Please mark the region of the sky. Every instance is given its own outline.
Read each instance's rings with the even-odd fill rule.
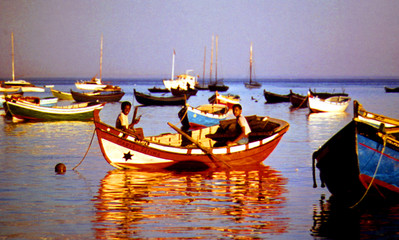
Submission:
[[[399,1],[393,0],[260,0],[220,0],[216,1],[202,0],[183,1],[165,0],[29,0],[0,0],[0,78],[11,78],[11,33],[14,32],[15,64],[15,74],[17,78],[41,77],[45,78],[72,77],[92,77],[100,72],[100,39],[103,34],[103,55],[102,78],[130,78],[169,77],[172,71],[172,55],[175,50],[175,74],[180,74],[190,69],[202,77],[205,47],[206,58],[205,70],[208,77],[210,67],[212,36],[218,36],[218,76],[225,78],[249,78],[249,50],[252,42],[255,77],[260,78],[328,78],[365,77],[370,78],[399,77]],[[216,53],[214,49],[214,63]]]

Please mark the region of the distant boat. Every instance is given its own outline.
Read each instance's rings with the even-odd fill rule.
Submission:
[[[292,107],[297,108],[307,108],[308,106],[308,97],[295,93],[291,90],[290,91],[290,96],[289,98],[292,105]]]
[[[6,113],[17,119],[37,121],[82,121],[91,120],[93,117],[93,111],[96,109],[102,109],[105,103],[95,105],[88,103],[75,104],[66,106],[62,106],[46,107],[31,103],[12,99],[8,100],[6,99],[5,105]]]
[[[73,100],[72,94],[70,93],[60,91],[53,89],[51,89],[51,91],[54,97],[56,97],[61,100]]]
[[[2,84],[5,86],[0,89],[4,92],[12,92],[14,87],[15,91],[29,92],[43,92],[46,90],[45,89],[41,87],[37,87],[29,82],[28,82],[24,80],[15,80],[15,73],[14,54],[14,37],[13,33],[11,33],[11,37],[12,57],[12,80],[10,81],[6,81]]]
[[[344,112],[347,108],[351,100],[351,98],[345,93],[318,93],[312,92],[309,88],[308,97],[308,106],[311,112]]]
[[[385,86],[384,88],[387,93],[390,92],[399,92],[399,87],[393,88],[387,87]]]
[[[355,206],[364,199],[368,199],[390,201],[396,204],[399,198],[399,170],[398,166],[399,158],[399,141],[398,137],[399,129],[399,120],[366,111],[357,101],[354,101],[354,117],[352,121],[332,137],[321,147],[313,153],[313,169],[314,187],[317,187],[315,172],[315,165],[320,171],[320,178],[323,187],[324,183],[333,196],[338,200],[350,206]]]
[[[148,91],[152,93],[166,93],[171,91],[165,88],[155,87],[151,88],[148,88]]]
[[[179,111],[178,115],[183,125],[188,129],[198,129],[208,127],[215,125],[218,125],[221,120],[225,120],[227,118],[229,111],[228,107],[226,105],[218,104],[204,104],[197,107],[193,107],[186,104],[186,106]]]
[[[119,102],[122,97],[126,94],[122,91],[118,91],[110,92],[106,91],[104,92],[102,91],[98,91],[86,93],[74,92],[76,91],[71,90],[71,94],[73,98],[76,102]]]
[[[195,86],[196,89],[201,90],[209,90],[208,86],[205,82],[205,74],[206,58],[206,47],[205,45],[204,52],[203,69],[202,83],[200,84],[198,81],[197,84]]]
[[[114,86],[105,84],[102,83],[102,68],[103,48],[103,35],[101,35],[100,52],[100,71],[99,78],[97,78],[97,75],[88,81],[84,80],[78,80],[75,84],[76,88],[82,90],[88,90],[92,91],[99,90],[104,90],[107,88],[113,91],[120,89],[118,86]]]
[[[194,70],[187,70],[185,74],[178,75],[175,80],[174,75],[175,53],[175,51],[173,51],[172,64],[172,70],[171,79],[165,80],[163,80],[163,83],[166,89],[170,90],[173,88],[178,89],[176,88],[180,87],[180,89],[187,90],[188,88],[195,89],[195,87],[197,83],[197,79],[195,76],[188,74]]]
[[[208,89],[211,91],[216,91],[223,92],[228,90],[229,88],[228,86],[223,83],[223,81],[218,80],[218,69],[217,65],[218,61],[218,36],[216,36],[216,42],[215,40],[216,45],[216,49],[215,64],[215,82],[208,85]],[[212,77],[212,57],[211,59],[211,68],[210,75],[211,73],[210,81]],[[213,57],[213,42],[212,43],[212,52],[211,56]],[[213,41],[213,37],[212,40]]]
[[[171,92],[173,96],[185,96],[183,95],[189,96],[187,95],[193,96],[197,94],[198,90],[199,89],[194,89],[190,88],[185,90],[181,89],[178,87],[177,89],[173,88],[171,88]]]
[[[219,94],[217,90],[215,93],[215,94],[208,99],[208,102],[212,104],[222,104],[228,106],[229,109],[232,109],[232,106],[235,104],[239,104],[240,102],[240,98],[238,95],[234,95],[230,94],[224,95]]]
[[[290,102],[290,94],[288,94],[284,95],[271,92],[264,90],[264,96],[266,100],[267,103],[277,103],[286,102]]]
[[[250,89],[255,88],[260,88],[262,85],[258,82],[253,80],[252,77],[252,72],[253,58],[252,47],[252,43],[251,41],[250,50],[250,73],[249,82],[244,83],[245,87]]]
[[[165,97],[161,97],[149,95],[139,92],[137,92],[134,88],[134,95],[136,99],[140,104],[147,105],[157,105],[161,106],[166,105],[185,105],[186,101],[190,96],[191,95],[185,96],[180,96],[176,97],[176,96]]]

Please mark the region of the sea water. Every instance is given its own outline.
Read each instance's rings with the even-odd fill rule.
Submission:
[[[261,89],[246,89],[242,80],[226,80],[225,84],[230,87],[228,93],[240,95],[244,115],[259,115],[282,119],[290,123],[290,128],[274,151],[264,162],[264,166],[232,171],[208,171],[196,173],[154,172],[135,170],[118,170],[109,165],[101,154],[92,122],[56,122],[10,123],[0,118],[0,239],[137,239],[154,238],[241,239],[257,238],[262,239],[391,239],[399,236],[399,205],[378,206],[374,205],[353,209],[342,208],[329,201],[331,195],[326,188],[313,188],[312,171],[312,153],[353,119],[353,102],[344,113],[328,113],[310,114],[308,109],[290,109],[290,103],[266,104],[262,90],[288,95],[290,88],[293,92],[305,95],[310,88],[319,92],[347,92],[352,99],[360,102],[366,110],[399,119],[399,93],[385,93],[383,86],[399,87],[399,80],[342,79],[260,80],[263,84]],[[146,136],[175,131],[168,126],[167,122],[180,126],[177,114],[181,106],[144,106],[137,111],[142,116],[138,127],[142,127]],[[106,79],[109,83],[120,86],[126,93],[122,100],[138,105],[133,96],[133,89],[143,92],[154,86],[162,87],[161,80],[124,80]],[[74,88],[74,79],[56,79],[36,80],[31,81],[37,85],[54,84],[55,89],[68,92]],[[113,126],[120,111],[120,103],[108,103],[100,113],[101,120]],[[205,104],[213,93],[208,91],[199,91],[196,96],[192,96],[187,102],[193,106]],[[57,163],[64,163],[67,168],[66,174],[56,174],[53,169]],[[52,96],[48,88],[45,93],[35,93],[27,94],[43,97]],[[83,159],[81,165],[72,170]],[[66,105],[71,102],[59,102]]]

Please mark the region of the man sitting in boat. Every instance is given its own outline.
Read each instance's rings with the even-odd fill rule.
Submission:
[[[250,127],[246,119],[242,114],[242,107],[240,104],[236,104],[232,106],[233,112],[233,113],[237,120],[237,134],[240,134],[232,141],[227,141],[227,146],[230,146],[236,144],[247,144],[249,140],[248,136],[251,131]]]
[[[140,121],[140,117],[136,119],[134,115],[134,118],[131,124],[129,124],[128,117],[129,112],[130,114],[131,107],[131,103],[128,101],[123,101],[121,105],[121,112],[118,116],[115,127],[118,129],[124,130],[125,131],[131,133],[139,139],[143,139],[144,138],[143,134],[142,129],[134,129],[134,125],[138,123]]]

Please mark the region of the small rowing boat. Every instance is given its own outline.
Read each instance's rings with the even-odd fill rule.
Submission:
[[[282,120],[271,118],[255,116],[246,117],[252,131],[249,136],[249,144],[239,145],[215,147],[214,145],[220,139],[224,140],[229,139],[228,129],[235,128],[236,119],[222,121],[218,125],[190,132],[189,136],[171,124],[169,125],[180,133],[172,134],[169,133],[156,136],[150,136],[143,139],[135,136],[131,133],[117,129],[109,125],[102,122],[99,117],[99,111],[94,111],[94,118],[95,130],[102,153],[106,161],[111,165],[119,169],[128,168],[135,168],[153,170],[157,170],[166,169],[171,170],[178,168],[188,171],[193,171],[199,168],[241,168],[248,166],[262,163],[276,147],[283,136],[289,130],[289,124]],[[188,141],[192,141],[195,145],[183,144]]]

